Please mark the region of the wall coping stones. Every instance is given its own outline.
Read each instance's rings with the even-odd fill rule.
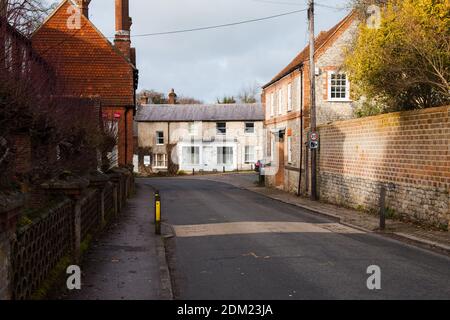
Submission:
[[[96,172],[92,173],[85,177],[89,180],[89,187],[100,188],[104,188],[107,184],[109,182],[110,178],[109,176],[100,172]]]
[[[24,204],[24,195],[18,193],[11,195],[0,195],[0,232],[4,232],[10,230],[14,230],[16,226],[19,219],[21,209]]]
[[[89,180],[82,178],[74,178],[66,180],[51,180],[40,185],[42,188],[47,190],[52,193],[59,194],[57,193],[62,193],[68,196],[73,197],[81,196],[83,190],[89,186]]]

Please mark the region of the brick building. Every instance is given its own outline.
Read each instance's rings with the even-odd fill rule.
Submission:
[[[261,159],[263,154],[263,126],[264,114],[261,103],[249,104],[223,104],[201,105],[176,104],[176,95],[173,90],[169,94],[168,105],[141,104],[136,117],[139,153],[136,159],[140,173],[167,171],[171,162],[176,163],[179,170],[189,171],[218,171],[249,170],[254,168],[255,162]]]
[[[310,111],[309,46],[307,46],[282,70],[268,83],[263,88],[262,99],[265,104],[266,152],[269,164],[266,170],[266,183],[270,186],[277,187],[290,192],[298,192],[300,166],[302,170],[302,190],[306,192],[308,188],[307,167],[307,150],[304,145],[310,124]],[[352,118],[355,104],[350,95],[350,84],[346,75],[340,68],[344,61],[344,50],[352,41],[357,32],[358,24],[356,14],[352,12],[327,32],[322,32],[315,38],[316,90],[317,124],[321,124],[333,121]],[[303,124],[303,136],[299,134]]]
[[[118,163],[122,165],[132,164],[133,154],[133,119],[135,112],[135,92],[137,88],[138,74],[136,67],[135,50],[131,46],[130,36],[131,20],[129,16],[129,0],[116,0],[116,35],[113,44],[101,33],[89,19],[89,4],[91,0],[64,0],[35,32],[32,37],[32,44],[35,49],[55,70],[58,81],[58,91],[65,95],[95,98],[101,104],[103,116],[117,123],[118,131]]]

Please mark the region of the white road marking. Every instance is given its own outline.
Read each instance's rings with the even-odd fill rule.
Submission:
[[[273,233],[327,233],[350,234],[361,234],[364,232],[336,223],[318,224],[298,222],[233,222],[231,223],[201,224],[199,225],[178,225],[174,226],[175,233],[177,237],[190,237],[213,236],[227,235],[246,234]]]

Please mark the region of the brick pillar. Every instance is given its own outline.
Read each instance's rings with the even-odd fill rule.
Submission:
[[[81,209],[83,201],[83,196],[85,191],[89,185],[89,180],[84,179],[80,178],[76,178],[68,181],[63,180],[61,181],[54,181],[42,184],[41,187],[51,194],[55,194],[64,195],[68,196],[74,203],[73,222],[73,227],[74,233],[72,237],[73,258],[76,264],[79,262],[81,253],[80,246],[81,248]]]
[[[14,146],[16,154],[14,164],[15,162],[15,173],[24,173],[28,172],[31,168],[32,161],[31,144],[31,139],[29,135],[18,135],[14,136]]]
[[[122,206],[122,175],[119,173],[112,172],[107,174],[110,179],[114,184],[114,191],[113,195],[114,201],[114,212],[116,216],[121,210]]]
[[[109,181],[109,177],[107,175],[97,172],[96,173],[89,175],[88,178],[90,182],[89,186],[98,190],[99,196],[100,210],[99,223],[102,228],[105,224],[105,195],[106,187]]]
[[[16,228],[17,222],[20,216],[20,212],[23,205],[23,199],[21,198],[3,199],[2,197],[0,207],[0,300],[10,300],[12,297],[12,276],[13,272],[11,263],[12,259],[11,243],[15,238]]]
[[[7,300],[11,299],[10,269],[11,261],[11,254],[10,237],[8,232],[1,232],[0,235],[0,300]]]

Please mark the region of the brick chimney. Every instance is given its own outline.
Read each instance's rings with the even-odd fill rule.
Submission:
[[[114,42],[116,47],[123,53],[125,57],[131,61],[131,46],[130,33],[132,22],[132,20],[129,16],[129,0],[115,0],[115,9],[116,31],[115,38]]]
[[[89,19],[89,5],[91,1],[92,0],[76,0],[76,2],[81,12],[85,17]]]
[[[143,93],[140,97],[140,103],[141,105],[145,105],[149,104],[149,96],[145,93]]]
[[[168,95],[168,103],[171,104],[175,104],[177,103],[176,99],[177,101],[177,96],[173,88],[172,88],[170,93]]]

